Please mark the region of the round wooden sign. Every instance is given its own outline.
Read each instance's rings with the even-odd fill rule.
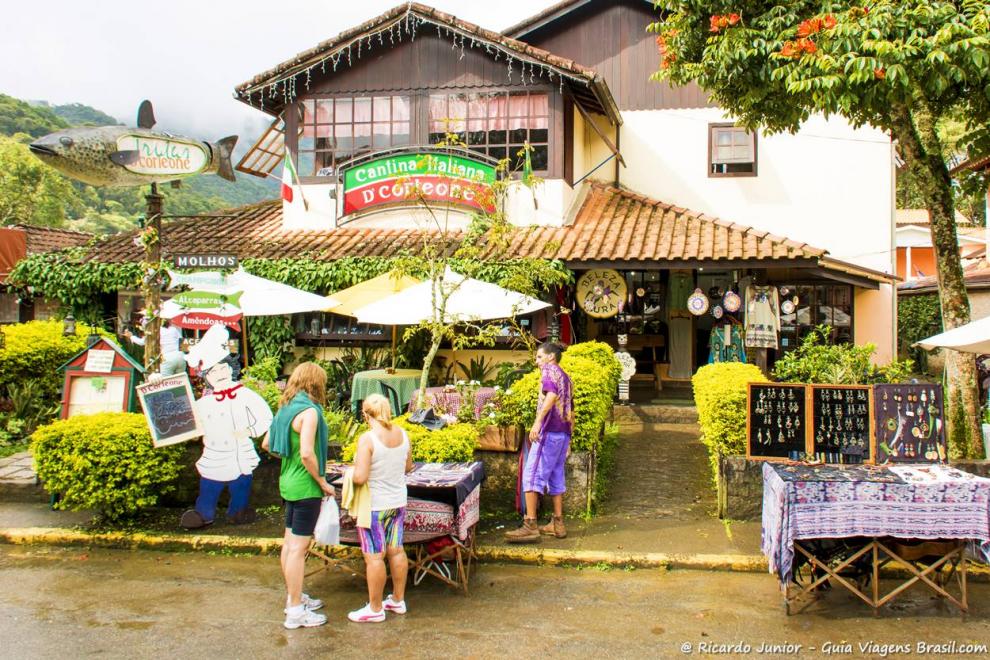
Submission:
[[[582,309],[590,316],[597,318],[609,318],[614,316],[618,313],[620,304],[626,299],[627,289],[625,278],[617,271],[610,269],[596,269],[585,272],[579,279],[577,283],[577,300]]]

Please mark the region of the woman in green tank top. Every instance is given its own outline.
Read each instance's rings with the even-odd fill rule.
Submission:
[[[281,564],[287,590],[286,618],[284,626],[289,629],[318,626],[326,623],[326,617],[313,611],[322,608],[323,602],[302,592],[306,555],[320,510],[323,496],[334,496],[334,490],[325,479],[328,433],[322,407],[326,397],[326,372],[312,362],[299,365],[290,377],[269,432],[262,444],[263,448],[281,457],[279,489],[286,506],[284,538],[281,555]]]

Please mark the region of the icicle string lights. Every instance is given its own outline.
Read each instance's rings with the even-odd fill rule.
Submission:
[[[518,58],[520,70],[520,80],[523,85],[535,84],[537,75],[542,79],[545,75],[551,83],[556,78],[561,94],[565,78],[587,85],[591,82],[581,77],[557,71],[551,66],[543,63],[516,57],[516,50],[500,45],[477,40],[474,35],[416,16],[407,11],[403,16],[380,28],[375,33],[359,36],[304,69],[291,73],[272,81],[242,92],[248,103],[252,104],[251,95],[258,92],[260,106],[264,107],[265,96],[264,89],[268,87],[268,98],[275,99],[281,90],[284,104],[297,99],[297,78],[305,73],[305,88],[309,91],[313,69],[319,66],[321,73],[326,73],[327,61],[331,63],[333,71],[337,71],[337,66],[346,53],[348,66],[352,66],[354,58],[360,59],[363,49],[371,50],[374,44],[373,39],[377,36],[379,45],[384,46],[384,33],[388,32],[390,46],[394,46],[397,41],[401,43],[403,32],[410,36],[410,41],[415,39],[417,28],[427,23],[434,23],[438,38],[451,38],[451,50],[459,50],[458,59],[463,60],[467,49],[482,48],[498,62],[503,56],[507,62],[507,78],[511,84],[514,71],[514,61]],[[356,43],[357,53],[351,53]]]

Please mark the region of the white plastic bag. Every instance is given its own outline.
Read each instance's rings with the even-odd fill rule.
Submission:
[[[339,508],[333,496],[325,496],[322,500],[321,507],[314,531],[314,538],[317,544],[324,545],[339,545],[340,521]]]

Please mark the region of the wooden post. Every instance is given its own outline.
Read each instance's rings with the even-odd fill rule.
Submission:
[[[161,296],[161,238],[163,197],[159,194],[157,183],[152,183],[150,191],[146,197],[147,209],[145,243],[145,268],[142,291],[146,309],[149,313],[145,320],[144,333],[145,338],[144,355],[144,365],[147,371],[153,371],[161,360],[160,339],[161,320],[160,316]]]

